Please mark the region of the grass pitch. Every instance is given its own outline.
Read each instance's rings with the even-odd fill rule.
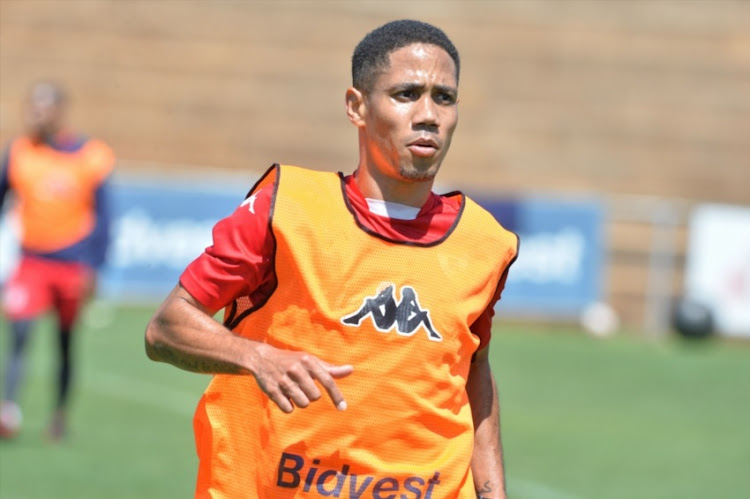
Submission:
[[[498,325],[490,349],[501,396],[503,437],[510,496],[515,499],[593,499],[744,498],[750,495],[750,344],[686,343],[672,339],[656,342],[630,337],[596,340],[577,331]],[[22,433],[12,442],[0,442],[0,498],[7,499],[191,498],[197,464],[192,438],[191,414],[209,378],[150,362],[143,351],[143,330],[152,310],[144,308],[108,308],[100,304],[90,309],[76,345],[77,369],[69,440],[55,445],[45,442],[44,431],[53,401],[52,366],[54,339],[49,321],[40,322],[30,344],[27,374],[21,398],[25,418]],[[0,353],[5,360],[8,345],[7,324],[0,324]]]

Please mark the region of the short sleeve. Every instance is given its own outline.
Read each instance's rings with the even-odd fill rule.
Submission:
[[[266,185],[250,196],[229,216],[221,220],[213,228],[213,242],[204,252],[188,265],[180,278],[181,285],[199,302],[210,310],[219,310],[239,297],[253,294],[274,278],[273,267],[273,257],[275,245],[270,228],[270,209],[274,190],[273,185]]]

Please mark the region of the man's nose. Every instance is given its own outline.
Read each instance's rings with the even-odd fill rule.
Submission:
[[[434,127],[439,125],[439,113],[437,108],[437,104],[429,94],[424,94],[417,104],[417,109],[415,115],[415,124],[420,125],[425,125]]]

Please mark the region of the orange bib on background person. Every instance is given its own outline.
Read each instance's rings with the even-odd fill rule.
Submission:
[[[17,206],[20,224],[22,228],[21,245],[25,249],[40,253],[52,252],[72,245],[82,240],[91,233],[95,225],[94,197],[97,188],[111,172],[114,166],[114,155],[109,147],[97,140],[89,140],[79,149],[73,152],[57,150],[45,144],[35,144],[25,136],[14,141],[10,148],[8,178],[18,200]]]
[[[255,190],[276,179],[271,226],[276,243],[275,266],[278,286],[266,303],[255,310],[243,308],[241,299],[227,312],[227,322],[236,334],[283,349],[306,351],[333,365],[352,364],[355,372],[336,381],[349,406],[346,411],[337,411],[323,389],[323,398],[290,414],[283,413],[258,387],[253,376],[216,375],[201,399],[193,422],[200,461],[196,497],[280,499],[298,497],[460,499],[476,498],[470,466],[474,435],[471,411],[465,387],[472,357],[480,341],[468,328],[490,303],[501,276],[517,253],[517,237],[500,226],[488,212],[460,194],[462,209],[450,231],[433,245],[394,242],[369,232],[359,224],[345,196],[341,178],[335,174],[284,166],[270,169]]]

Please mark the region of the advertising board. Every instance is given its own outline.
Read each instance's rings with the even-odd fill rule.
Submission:
[[[750,207],[712,204],[705,204],[694,209],[689,220],[689,235],[685,273],[685,296],[707,306],[712,312],[717,331],[722,335],[741,337],[750,337]]]
[[[212,184],[146,177],[140,178],[115,179],[112,186],[112,236],[106,265],[100,276],[98,295],[106,300],[147,303],[162,299],[177,282],[183,269],[211,243],[211,229],[217,221],[231,213],[243,200],[254,179],[234,183]],[[549,198],[532,197],[515,199],[483,198],[476,199],[507,228],[520,236],[520,255],[512,267],[499,307],[507,314],[574,318],[588,305],[601,299],[604,250],[602,231],[603,211],[597,200],[557,200]],[[1,243],[3,247],[3,275],[9,272],[15,257],[9,232],[13,223],[4,223]]]
[[[597,199],[560,199],[533,197],[509,200],[485,199],[478,200],[503,226],[519,235],[520,239],[519,256],[509,272],[506,288],[498,307],[503,313],[545,317],[543,316],[576,318],[585,307],[602,299],[605,245],[603,238],[603,223],[604,209]]]

